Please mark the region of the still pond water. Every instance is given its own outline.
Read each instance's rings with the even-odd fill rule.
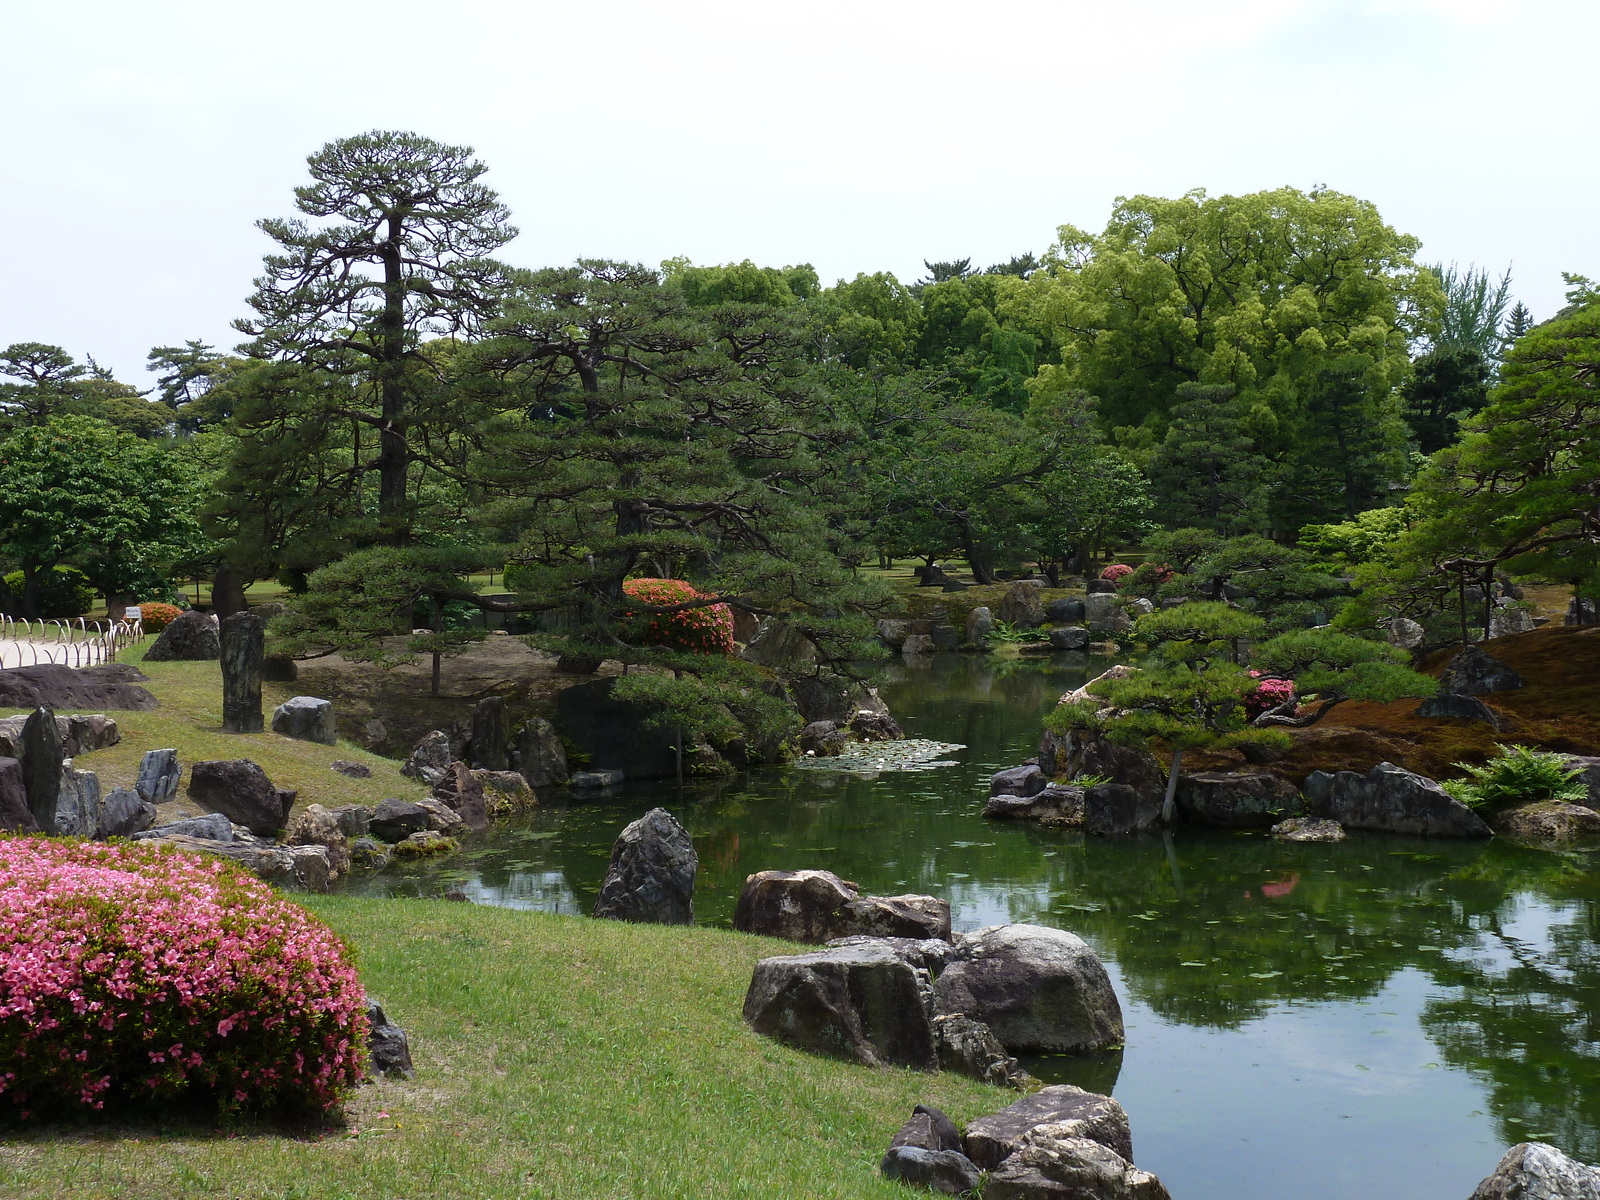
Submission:
[[[653,805],[669,807],[693,834],[701,864],[695,901],[698,921],[728,925],[742,880],[760,868],[827,868],[875,893],[925,892],[949,899],[958,931],[1017,920],[1055,926],[1083,935],[1106,961],[1126,1013],[1126,1050],[1113,1055],[1026,1060],[1039,1077],[1114,1093],[1131,1115],[1138,1165],[1159,1174],[1177,1200],[1350,1200],[1357,1197],[1464,1200],[1509,1144],[1538,1138],[1592,1163],[1600,1158],[1600,864],[1583,855],[1542,853],[1501,842],[1457,843],[1355,834],[1339,845],[1285,845],[1263,835],[1181,831],[1176,836],[1105,839],[980,818],[988,775],[1035,753],[1040,719],[1062,692],[1087,677],[1082,668],[939,655],[926,667],[895,666],[882,691],[909,736],[965,744],[950,768],[865,778],[802,770],[766,771],[718,787],[630,784],[613,800],[553,807],[499,830],[477,852],[434,869],[361,879],[361,890],[431,896],[460,885],[474,901],[571,914],[590,911],[619,829]]]

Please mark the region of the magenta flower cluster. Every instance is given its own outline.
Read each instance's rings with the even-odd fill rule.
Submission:
[[[1102,569],[1100,579],[1112,582],[1120,589],[1127,577],[1133,574],[1135,569],[1130,565],[1123,563],[1113,563]]]
[[[1280,678],[1262,678],[1262,672],[1252,669],[1248,674],[1260,680],[1253,689],[1244,696],[1243,701],[1247,717],[1253,720],[1256,716],[1295,698],[1295,683],[1291,680]]]
[[[20,1117],[180,1098],[212,1103],[224,1112],[332,1106],[362,1076],[368,1032],[363,993],[347,947],[325,924],[231,863],[165,848],[36,837],[0,837],[0,1098]]]

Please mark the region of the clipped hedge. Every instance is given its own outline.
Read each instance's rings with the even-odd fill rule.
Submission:
[[[175,1100],[213,1104],[222,1112],[327,1109],[361,1078],[368,1032],[363,992],[346,945],[321,922],[230,862],[165,848],[36,837],[0,837],[0,1103],[21,1118]]]
[[[694,653],[731,655],[735,650],[732,608],[725,604],[716,604],[665,614],[625,614],[629,618],[643,622],[643,638],[647,643],[668,646]],[[703,598],[703,594],[683,579],[637,578],[624,581],[623,590],[628,597],[653,605],[670,605]]]

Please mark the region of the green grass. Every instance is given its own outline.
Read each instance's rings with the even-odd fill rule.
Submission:
[[[963,1122],[1005,1106],[1014,1096],[957,1076],[870,1069],[796,1052],[750,1033],[739,1020],[743,996],[757,958],[797,951],[789,944],[713,929],[632,925],[448,903],[327,896],[304,900],[356,946],[364,983],[411,1036],[418,1077],[363,1087],[346,1107],[347,1126],[317,1134],[246,1127],[233,1133],[152,1125],[24,1132],[0,1144],[0,1195],[21,1198],[235,1197],[319,1200],[346,1198],[759,1198],[876,1197],[905,1199],[905,1190],[878,1178],[875,1167],[891,1135],[917,1102],[935,1103]]]
[[[347,803],[375,804],[383,798],[420,799],[427,788],[399,774],[399,762],[372,754],[351,741],[328,746],[286,738],[270,732],[244,735],[224,733],[221,728],[221,676],[218,662],[142,662],[143,652],[154,641],[153,637],[119,655],[119,661],[136,665],[151,678],[145,686],[156,695],[162,707],[148,712],[106,710],[117,721],[121,740],[118,745],[79,757],[77,767],[97,772],[105,789],[120,785],[132,786],[142,754],[149,749],[176,747],[185,773],[195,760],[247,758],[259,764],[276,785],[299,790],[297,806],[316,802],[331,806]],[[269,724],[273,707],[297,693],[295,684],[267,683],[263,690],[265,716]],[[364,763],[373,771],[370,779],[352,779],[331,771],[328,764],[339,759]],[[0,708],[0,716],[27,711]]]

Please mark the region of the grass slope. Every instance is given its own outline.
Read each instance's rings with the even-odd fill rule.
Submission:
[[[936,1103],[961,1122],[998,1110],[1015,1096],[956,1076],[863,1068],[795,1052],[747,1031],[739,1015],[751,968],[759,957],[796,952],[792,945],[713,929],[632,925],[431,901],[378,900],[331,896],[304,899],[357,947],[363,981],[411,1036],[418,1078],[363,1087],[347,1108],[348,1127],[313,1137],[252,1128],[224,1134],[204,1128],[133,1126],[22,1132],[0,1144],[0,1195],[21,1198],[241,1197],[282,1200],[365,1198],[740,1198],[905,1197],[904,1189],[879,1179],[875,1168],[891,1134],[916,1102]]]

